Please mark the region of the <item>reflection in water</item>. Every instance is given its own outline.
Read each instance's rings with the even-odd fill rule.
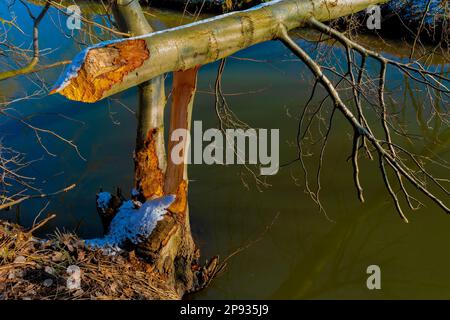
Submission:
[[[407,226],[399,219],[384,187],[376,163],[364,162],[362,168],[367,200],[363,206],[357,200],[351,178],[351,165],[346,161],[351,149],[350,128],[339,118],[333,130],[323,171],[322,200],[330,220],[326,218],[304,192],[304,179],[298,163],[283,167],[278,174],[267,181],[273,186],[260,192],[248,177],[242,181],[242,168],[235,166],[190,165],[190,207],[193,230],[204,258],[218,253],[225,256],[259,236],[277,213],[279,217],[264,238],[230,260],[227,272],[211,284],[208,290],[196,294],[199,298],[450,298],[450,281],[446,273],[450,268],[450,250],[447,245],[450,220],[434,205],[424,200],[426,207],[409,215],[411,223]],[[132,89],[111,99],[90,105],[77,103],[55,96],[17,102],[12,106],[23,115],[35,114],[31,120],[34,124],[49,128],[72,138],[79,146],[86,162],[79,158],[71,147],[47,137],[45,142],[56,157],[49,156],[36,144],[34,134],[13,122],[2,123],[2,133],[10,144],[27,153],[30,158],[45,158],[28,169],[30,174],[37,177],[45,190],[53,190],[75,182],[79,187],[75,190],[52,200],[47,210],[59,216],[43,233],[50,232],[56,227],[78,231],[82,237],[98,236],[103,231],[95,210],[95,193],[101,188],[110,190],[118,186],[128,191],[132,184],[132,153],[134,145],[135,119],[132,111],[136,103],[136,90]],[[244,50],[235,57],[250,59],[228,59],[223,81],[229,104],[239,118],[257,128],[280,128],[280,161],[285,164],[296,157],[295,139],[298,117],[310,93],[311,79],[301,63],[294,60],[279,43],[266,43]],[[449,160],[448,148],[449,128],[438,118],[430,119],[425,97],[416,94],[419,87],[413,86],[397,74],[389,74],[393,92],[390,108],[396,112],[400,123],[416,129],[417,137],[400,141],[422,155]],[[204,129],[217,126],[212,90],[216,74],[217,64],[202,67],[199,78],[199,91],[192,120],[202,120]],[[42,48],[52,48],[58,43],[58,49],[47,56],[48,61],[70,59],[84,43],[99,40],[79,38],[76,44],[61,30],[55,28],[52,19],[44,19],[42,26]],[[18,97],[37,89],[25,76],[0,84],[3,99]],[[148,16],[152,23],[160,28],[188,22],[188,17],[152,10]],[[382,274],[382,291],[369,291],[366,287],[366,267],[373,264],[380,265]],[[46,201],[30,201],[20,207],[21,224],[29,225]],[[50,85],[58,77],[60,70],[47,70],[42,75]],[[436,167],[432,171],[445,177],[448,173],[446,168]],[[2,212],[1,216],[15,220],[15,212]],[[18,17],[25,18],[19,6],[15,6]],[[110,36],[97,29],[100,39]],[[98,7],[90,14],[100,21],[105,18],[94,15]],[[437,110],[446,108],[435,101]],[[170,91],[171,75],[166,83]],[[385,50],[391,53],[391,44]],[[51,16],[58,17],[54,9]],[[382,44],[372,41],[376,47]],[[18,39],[24,35],[14,34]]]

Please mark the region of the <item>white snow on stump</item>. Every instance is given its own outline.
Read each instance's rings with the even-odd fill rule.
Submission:
[[[134,244],[139,244],[149,237],[156,226],[157,222],[160,221],[167,212],[168,207],[174,202],[176,197],[173,195],[168,195],[152,200],[146,201],[140,208],[136,209],[134,204],[131,200],[124,202],[110,224],[108,233],[102,238],[98,238],[84,241],[88,247],[102,249],[106,249],[107,252],[111,253],[115,251],[119,251],[126,241],[130,241]]]

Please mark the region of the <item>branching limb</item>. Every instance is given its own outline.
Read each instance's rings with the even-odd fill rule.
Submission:
[[[47,198],[51,197],[67,192],[76,187],[76,184],[72,184],[72,185],[52,193],[46,194],[45,193],[33,195],[27,195],[20,198],[16,200],[4,203],[0,205],[0,210],[3,210],[13,206],[21,203],[24,201],[31,199],[43,198]]]
[[[358,116],[356,117],[344,101],[333,83],[324,73],[321,66],[308,55],[288,34],[286,28],[281,28],[279,38],[299,59],[303,61],[332,99],[334,108],[341,112],[354,129],[354,135],[352,157],[354,179],[359,199],[364,202],[363,191],[359,178],[358,151],[362,139],[366,139],[372,146],[379,157],[381,173],[387,189],[393,200],[397,210],[404,221],[408,221],[402,210],[399,200],[390,183],[386,165],[396,174],[401,190],[405,196],[411,209],[416,209],[412,202],[421,203],[408,194],[402,179],[407,180],[416,188],[441,207],[446,213],[450,213],[449,209],[440,198],[434,195],[423,181],[419,178],[398,155],[392,142],[388,124],[386,105],[384,97],[386,72],[387,64],[395,64],[401,71],[409,70],[420,73],[428,82],[425,83],[436,90],[442,90],[442,84],[439,89],[435,87],[436,76],[421,67],[413,67],[393,61],[383,57],[377,53],[373,53],[348,39],[337,31],[311,18],[311,24],[344,43],[346,47],[349,66],[348,74],[354,86],[353,91],[355,103],[357,107]],[[361,70],[357,82],[353,75],[350,49],[354,49],[366,56],[375,57],[381,64],[380,78],[378,88],[379,97],[380,119],[385,135],[385,139],[377,138],[365,117],[364,112],[360,103],[358,90],[361,82]],[[435,183],[442,187],[437,179],[429,175]]]
[[[26,8],[30,16],[33,21],[33,56],[30,62],[24,67],[19,69],[3,72],[0,73],[0,81],[19,75],[28,74],[34,72],[36,72],[35,68],[39,61],[39,25],[43,18],[46,14],[50,7],[50,2],[46,2],[45,6],[37,17],[34,17],[29,8],[28,5],[21,0],[21,2]],[[53,66],[47,66],[48,69]]]

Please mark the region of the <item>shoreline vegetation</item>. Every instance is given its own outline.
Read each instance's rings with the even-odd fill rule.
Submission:
[[[367,14],[363,12],[336,20],[342,28],[349,27],[356,28],[358,32],[382,36],[386,38],[407,40],[412,42],[417,41],[417,37],[426,44],[435,45],[439,44],[444,47],[448,48],[450,44],[450,8],[446,0],[401,0],[392,0],[388,3],[381,5],[382,29],[378,30],[369,30],[366,26]],[[144,10],[153,9],[161,9],[173,11],[174,14],[183,14],[189,22],[189,17],[199,21],[201,15],[212,16],[233,11],[244,10],[263,3],[270,0],[139,0]],[[105,9],[98,0],[77,0],[77,5],[83,6],[90,10],[101,10]],[[69,0],[58,0],[59,8],[66,7],[74,3]],[[45,0],[28,0],[38,5],[45,5]],[[147,15],[153,16],[152,12]]]
[[[89,299],[108,300],[117,299],[160,300],[176,300],[181,298],[173,288],[167,285],[166,281],[155,272],[151,265],[136,255],[134,251],[125,251],[115,255],[106,255],[100,250],[91,250],[74,234],[57,231],[47,239],[36,238],[33,233],[16,224],[0,220],[0,300],[18,299],[22,300],[39,299],[45,300],[62,299]],[[70,274],[73,268],[79,269],[79,274]],[[80,286],[76,286],[76,280],[80,280]],[[74,280],[75,285],[70,285]]]

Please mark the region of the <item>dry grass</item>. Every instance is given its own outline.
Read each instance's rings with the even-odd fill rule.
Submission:
[[[0,300],[5,299],[144,299],[148,300],[159,299],[176,299],[180,298],[172,288],[167,286],[162,279],[152,272],[151,266],[135,256],[133,252],[115,256],[107,256],[98,251],[93,251],[85,248],[82,242],[74,234],[56,233],[51,239],[45,240],[35,238],[26,230],[16,225],[0,220]],[[67,271],[69,266],[78,266],[81,271],[81,287],[77,289],[68,289],[67,282],[69,275]]]

